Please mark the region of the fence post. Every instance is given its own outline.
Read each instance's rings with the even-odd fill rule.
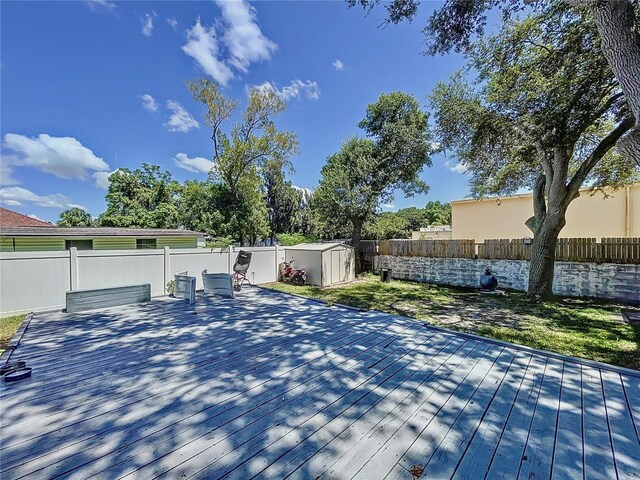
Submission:
[[[77,247],[71,247],[69,252],[70,256],[70,290],[79,290],[79,269],[77,253]]]
[[[232,245],[230,245],[228,249],[228,273],[231,274],[233,273],[233,258],[234,248],[236,248]]]
[[[166,295],[168,293],[167,289],[167,285],[171,279],[171,267],[170,250],[168,246],[164,246],[164,257],[163,255],[164,263],[164,279],[163,290]]]

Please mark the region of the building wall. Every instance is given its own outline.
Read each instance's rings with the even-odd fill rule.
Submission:
[[[65,242],[63,238],[49,237],[15,237],[15,251],[19,252],[32,251],[56,251],[65,250]]]
[[[91,239],[91,237],[86,237],[82,238],[78,237],[69,238],[59,237],[15,237],[15,250],[14,249],[14,237],[0,237],[0,251],[65,251],[65,240],[84,240]],[[123,250],[136,249],[136,237],[93,237],[93,250]],[[160,237],[156,238],[156,248],[161,250],[165,246],[172,248],[197,248],[197,237],[190,237],[174,236],[172,237]]]
[[[640,183],[617,191],[607,190],[609,197],[604,198],[602,192],[591,196],[587,191],[582,191],[580,196],[570,204],[567,213],[567,223],[560,233],[561,238],[594,238],[598,239],[612,237],[640,237]],[[499,239],[531,237],[532,233],[523,223],[533,215],[533,202],[531,193],[516,196],[475,200],[465,200],[452,202],[452,239],[473,239],[480,243],[487,239]]]
[[[136,238],[118,237],[99,237],[93,239],[93,250],[121,250],[136,249]]]
[[[479,278],[487,267],[491,268],[499,282],[499,288],[527,291],[530,261],[520,260],[498,260],[447,258],[412,257],[381,255],[374,258],[374,272],[379,272],[381,268],[391,268],[393,279],[398,279],[437,284],[470,287],[479,287]],[[554,294],[578,297],[593,297],[640,305],[640,265],[608,264],[600,264],[584,262],[556,262],[554,274]]]

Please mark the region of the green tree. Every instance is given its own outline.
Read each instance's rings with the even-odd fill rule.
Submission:
[[[94,226],[94,221],[90,213],[81,208],[74,207],[61,212],[57,225],[61,227],[90,227]]]
[[[179,224],[177,202],[180,191],[180,184],[173,179],[169,171],[161,171],[160,166],[143,163],[140,169],[130,170],[126,168],[119,169],[110,176],[109,188],[106,196],[107,208],[105,212],[99,216],[98,222],[102,226],[150,228],[177,228]]]
[[[285,180],[285,175],[282,166],[279,162],[267,162],[263,169],[263,177],[270,234],[269,234],[272,245],[277,234],[288,233],[294,233],[297,211],[300,206],[298,190],[294,189],[290,181]]]
[[[563,227],[568,206],[578,195],[583,184],[620,186],[634,177],[633,163],[612,150],[617,141],[633,126],[634,120],[627,110],[622,92],[603,55],[596,27],[562,4],[551,4],[539,12],[521,21],[507,22],[500,32],[475,43],[468,52],[470,64],[478,74],[473,88],[459,73],[447,84],[439,84],[431,96],[441,146],[454,152],[471,173],[470,185],[475,195],[512,193],[525,186],[533,186],[534,216],[526,222],[534,235],[528,294],[537,297],[551,296],[552,290],[555,248],[559,233]]]
[[[273,118],[285,110],[285,103],[272,92],[265,92],[254,89],[249,94],[248,103],[240,122],[233,125],[227,134],[222,127],[229,121],[238,104],[236,100],[227,98],[221,93],[217,84],[204,79],[188,82],[188,87],[195,99],[207,107],[206,123],[212,130],[214,168],[212,173],[213,179],[222,183],[228,190],[227,218],[226,229],[228,234],[238,238],[242,245],[246,239],[255,239],[268,234],[267,213],[263,191],[262,170],[268,162],[276,162],[286,167],[290,166],[290,157],[296,153],[298,144],[295,133],[277,130]]]
[[[352,138],[344,144],[339,152],[329,157],[322,171],[322,178],[314,196],[314,207],[322,230],[334,233],[346,228],[350,231],[357,257],[364,224],[376,210],[380,203],[392,201],[394,190],[402,190],[408,196],[427,190],[427,186],[418,176],[426,164],[430,166],[427,115],[422,111],[414,97],[400,92],[381,95],[377,102],[369,105],[365,117],[359,124],[369,138]]]
[[[214,237],[226,236],[226,232],[223,228],[227,221],[224,214],[228,197],[228,191],[224,185],[208,181],[200,181],[194,180],[185,182],[181,189],[180,196],[178,200],[178,209],[179,221],[182,226],[191,230],[205,232]]]
[[[640,165],[640,73],[640,3],[636,0],[565,0],[564,5],[556,5],[565,10],[572,8],[570,15],[581,15],[587,22],[595,24],[602,42],[601,50],[609,65],[619,82],[620,88],[625,95],[631,115],[635,118],[635,126],[618,140],[618,149],[628,158]],[[538,12],[545,9],[551,4],[546,0],[446,0],[443,6],[433,12],[424,31],[427,38],[427,54],[447,53],[451,51],[466,52],[473,48],[474,40],[482,36],[487,22],[487,11],[496,7],[500,8],[505,20],[524,10]],[[419,11],[420,0],[391,0],[386,6],[388,13],[387,23],[396,24],[404,20],[413,20]],[[379,4],[382,0],[347,0],[349,6],[361,5],[365,10],[370,10]]]

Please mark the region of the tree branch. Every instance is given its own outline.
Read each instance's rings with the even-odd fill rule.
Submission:
[[[591,154],[580,166],[569,183],[568,187],[571,199],[578,192],[580,187],[601,158],[608,152],[625,133],[633,127],[634,123],[634,119],[631,115],[624,120],[612,131],[604,138],[600,142]]]

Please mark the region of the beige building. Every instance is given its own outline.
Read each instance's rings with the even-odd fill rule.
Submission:
[[[452,229],[451,225],[432,225],[432,226],[420,228],[419,231],[412,231],[412,240],[452,240]]]
[[[613,237],[640,237],[640,183],[617,191],[607,190],[609,197],[605,198],[601,192],[591,196],[585,189],[581,190],[581,195],[570,204],[567,213],[567,223],[560,234],[560,238],[594,238],[598,239]],[[479,200],[472,199],[462,200],[452,202],[452,239],[475,239],[479,244],[488,239],[512,239],[532,236],[532,232],[525,226],[525,221],[533,215],[533,206],[532,193],[505,197],[487,198]]]

